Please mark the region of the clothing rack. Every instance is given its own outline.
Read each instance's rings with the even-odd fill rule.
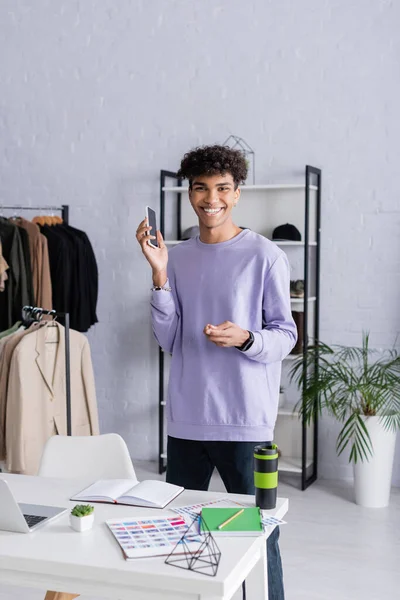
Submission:
[[[67,429],[67,435],[72,436],[71,427],[71,398],[70,365],[70,324],[69,313],[53,311],[37,307],[24,307],[24,310],[29,311],[34,314],[41,315],[51,315],[55,317],[63,317],[65,320],[65,362],[66,384],[66,407]],[[69,205],[53,206],[19,206],[15,205],[11,206],[0,205],[0,213],[3,209],[16,211],[18,210],[53,211],[61,211],[63,223],[68,224],[69,216]]]
[[[5,210],[15,210],[13,211],[21,210],[25,210],[46,211],[44,212],[53,211],[61,211],[62,215],[62,219],[67,225],[69,220],[69,205],[53,206],[24,206],[20,205],[20,206],[16,205],[8,206],[0,204],[0,211]]]

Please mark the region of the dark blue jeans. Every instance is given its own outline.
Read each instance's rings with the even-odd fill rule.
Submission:
[[[174,484],[180,485],[188,489],[201,490],[207,490],[214,468],[218,470],[228,493],[249,494],[254,494],[253,455],[254,446],[258,445],[260,441],[254,442],[196,441],[174,438],[169,436],[167,448],[167,481]],[[276,527],[267,540],[268,600],[284,600],[283,572],[279,547],[279,527]]]

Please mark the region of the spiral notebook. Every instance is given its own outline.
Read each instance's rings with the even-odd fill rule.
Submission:
[[[249,507],[241,509],[235,508],[226,508],[204,507],[201,512],[202,521],[201,528],[203,531],[209,529],[212,534],[216,536],[241,536],[245,537],[261,535],[263,532],[260,509],[257,507]],[[218,528],[227,521],[227,524],[220,529]]]

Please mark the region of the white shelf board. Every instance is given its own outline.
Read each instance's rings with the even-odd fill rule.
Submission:
[[[284,358],[283,357],[283,361],[293,361],[297,359],[301,356],[303,356],[300,354],[290,354]],[[170,354],[169,352],[167,353],[161,348],[162,353]]]
[[[299,358],[303,354],[289,354],[282,360],[285,361],[293,361]]]
[[[283,416],[297,417],[299,416],[299,412],[283,408],[282,409],[278,409],[278,415]]]
[[[245,185],[239,186],[242,192],[246,191],[281,190],[305,190],[305,184],[262,184],[258,185]],[[161,191],[168,192],[187,192],[187,186],[164,186]],[[318,187],[314,185],[310,185],[308,189],[317,191]]]
[[[286,472],[297,473],[301,474],[302,470],[301,469],[302,459],[299,457],[282,457],[278,459],[278,472]],[[313,459],[308,459],[306,462],[306,468],[310,467],[313,463]]]
[[[279,241],[269,240],[272,241],[277,245],[280,246],[297,246],[304,247],[304,242],[292,241]],[[185,240],[164,240],[166,246],[171,245],[176,245],[181,243]],[[317,242],[309,242],[309,246],[317,246]]]
[[[302,461],[301,458],[293,457],[278,458],[278,472],[286,472],[297,473],[301,474],[301,465]],[[313,460],[309,458],[306,462],[306,466],[307,468],[313,464]],[[164,452],[159,456],[164,459],[167,459],[167,453]]]
[[[284,358],[283,357],[283,361],[293,361],[297,359],[301,356],[303,356],[300,354],[290,354]],[[164,353],[166,352],[162,349],[160,350]],[[169,354],[171,353],[167,353],[165,354]]]
[[[276,245],[281,246],[297,246],[304,247],[305,243],[301,241],[280,241],[270,240],[273,241]],[[317,242],[315,241],[311,241],[310,243],[309,241],[309,246],[317,246]]]
[[[304,298],[293,298],[291,297],[290,299],[291,303],[304,303]],[[316,301],[316,297],[312,296],[310,297],[308,297],[308,302],[312,302]]]

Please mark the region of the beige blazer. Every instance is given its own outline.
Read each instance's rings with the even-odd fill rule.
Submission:
[[[66,435],[65,347],[65,329],[57,323],[59,342],[55,345],[47,344],[57,332],[50,326],[43,327],[22,338],[13,353],[10,368],[7,395],[6,424],[6,468],[12,472],[36,475],[45,442],[54,434]],[[72,435],[94,435],[99,433],[98,417],[93,370],[88,340],[84,335],[70,329]],[[53,373],[51,355],[52,351],[56,354]]]
[[[39,327],[39,323],[35,323],[28,329],[22,329],[0,340],[0,363],[0,460],[4,460],[6,455],[5,434],[6,419],[7,393],[10,365],[14,350],[24,336],[29,334],[34,331]]]

